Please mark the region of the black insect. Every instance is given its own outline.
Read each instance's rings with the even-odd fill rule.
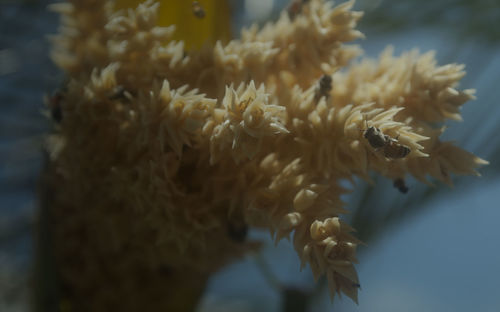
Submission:
[[[319,80],[318,87],[316,88],[315,97],[316,103],[322,97],[328,98],[331,90],[332,90],[332,77],[329,75],[323,75]]]
[[[198,19],[203,19],[205,16],[205,11],[201,4],[197,1],[193,1],[192,4],[192,11],[195,17],[200,18]]]
[[[386,143],[383,150],[384,154],[385,157],[395,159],[403,158],[407,156],[411,151],[409,147],[405,145],[401,144],[395,139],[392,138],[388,136],[384,136],[386,137]]]
[[[228,221],[227,229],[228,235],[232,240],[236,242],[241,243],[245,241],[248,233],[248,228],[247,224],[244,223],[244,221],[233,219],[232,219]]]
[[[394,181],[393,186],[398,189],[401,193],[405,194],[407,193],[409,189],[406,185],[404,179],[400,178],[399,178],[395,180]]]
[[[391,137],[383,134],[381,130],[372,126],[364,131],[364,136],[372,147],[377,150],[382,149],[385,157],[392,159],[398,159],[406,157],[412,150],[407,146],[399,143],[398,140]]]
[[[379,149],[385,146],[386,142],[386,136],[377,128],[372,126],[365,130],[364,135],[364,136],[372,147],[375,149]]]

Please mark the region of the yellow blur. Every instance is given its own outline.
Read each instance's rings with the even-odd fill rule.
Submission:
[[[199,0],[198,2],[205,13],[203,18],[196,17],[193,7],[193,1],[187,0],[158,0],[160,3],[158,24],[161,26],[176,25],[176,29],[173,40],[185,40],[185,46],[187,50],[200,48],[205,43],[214,43],[217,39],[226,42],[231,38],[230,21],[230,9],[227,0]],[[136,8],[143,0],[116,0],[116,9],[131,8]]]

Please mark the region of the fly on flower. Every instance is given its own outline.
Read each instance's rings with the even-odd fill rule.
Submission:
[[[386,137],[378,128],[371,126],[364,131],[364,136],[372,147],[377,150],[385,146],[386,142]]]
[[[364,136],[372,147],[376,150],[382,148],[384,156],[391,159],[398,159],[406,157],[412,150],[407,146],[399,143],[398,140],[391,137],[383,134],[381,130],[372,126],[367,128],[364,132]]]
[[[328,98],[331,90],[332,90],[332,77],[328,75],[323,75],[319,80],[318,85],[315,92],[315,97],[316,103],[322,97]]]

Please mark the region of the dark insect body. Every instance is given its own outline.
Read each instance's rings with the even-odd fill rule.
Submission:
[[[384,154],[385,157],[394,159],[398,159],[406,157],[411,151],[410,148],[405,145],[401,144],[395,139],[394,139],[387,136],[387,140],[383,150]]]
[[[248,233],[248,226],[241,220],[229,220],[227,227],[227,231],[229,236],[232,240],[236,242],[241,243],[245,241]]]
[[[406,185],[404,179],[400,178],[399,178],[395,180],[394,181],[393,186],[398,189],[401,193],[405,194],[407,193],[409,189]]]
[[[332,77],[328,75],[323,75],[319,80],[318,86],[315,93],[315,100],[318,101],[322,97],[328,98],[332,89]]]
[[[198,19],[203,19],[205,16],[205,11],[201,4],[197,1],[193,1],[192,4],[192,11],[195,17],[200,18]]]
[[[386,143],[386,136],[377,128],[372,126],[367,129],[364,133],[364,137],[368,140],[369,144],[375,149],[378,149],[384,147]]]
[[[406,157],[412,150],[407,146],[399,143],[398,140],[391,137],[383,134],[381,130],[372,126],[364,131],[364,136],[372,147],[377,150],[382,148],[384,156],[391,159],[398,159]]]

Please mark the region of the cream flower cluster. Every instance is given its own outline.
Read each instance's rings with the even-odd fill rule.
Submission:
[[[54,37],[54,60],[69,77],[60,106],[62,118],[51,141],[55,183],[59,186],[52,213],[58,221],[54,233],[56,255],[60,262],[62,280],[72,289],[72,300],[104,310],[106,306],[130,308],[125,302],[149,298],[163,286],[160,272],[169,271],[178,283],[182,271],[185,279],[207,276],[235,258],[259,247],[257,242],[242,241],[247,227],[267,228],[277,241],[290,235],[303,265],[309,264],[315,277],[326,275],[332,296],[342,292],[356,301],[360,283],[354,267],[356,247],[360,242],[351,234],[354,230],[338,218],[347,211],[339,197],[348,191],[339,185],[340,180],[361,177],[368,180],[373,170],[391,179],[401,179],[410,174],[427,183],[428,176],[451,184],[451,174],[477,174],[475,169],[485,161],[439,138],[444,129],[435,123],[449,119],[460,120],[459,107],[473,96],[473,90],[459,90],[458,83],[464,72],[461,65],[437,66],[431,53],[420,55],[415,51],[395,58],[388,49],[378,60],[347,65],[361,50],[345,43],[363,36],[355,27],[362,14],[351,10],[352,0],[334,7],[331,2],[312,0],[305,2],[295,16],[283,12],[278,21],[259,29],[255,26],[243,30],[240,39],[195,51],[184,51],[184,43],[170,40],[175,27],[156,27],[157,2],[147,1],[134,10],[114,12],[109,1],[73,1],[52,6],[63,15],[60,34]],[[110,302],[101,295],[105,290],[127,300]],[[155,302],[174,300],[160,295]],[[129,285],[145,284],[140,290]]]
[[[262,149],[263,137],[268,136],[276,136],[289,131],[282,125],[286,110],[283,106],[268,104],[268,96],[264,91],[263,85],[258,89],[256,89],[253,80],[246,89],[242,83],[236,91],[231,87],[226,88],[226,93],[222,101],[222,106],[214,115],[215,118],[206,124],[205,132],[210,136],[210,142],[211,164],[215,164],[224,152],[232,154],[234,160],[237,164],[244,158],[251,159]],[[210,131],[206,129],[213,127]]]

